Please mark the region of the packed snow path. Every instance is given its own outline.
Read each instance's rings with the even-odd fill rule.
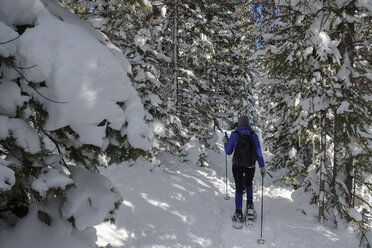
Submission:
[[[263,245],[258,245],[257,240],[260,236],[260,202],[261,188],[258,183],[261,178],[256,170],[255,182],[257,190],[254,195],[255,207],[258,214],[256,226],[252,228],[233,229],[231,225],[231,216],[234,210],[234,196],[230,157],[228,159],[228,171],[230,200],[225,200],[225,156],[220,145],[220,150],[210,152],[210,165],[207,169],[178,162],[179,160],[167,155],[160,158],[164,166],[154,167],[145,162],[137,162],[133,165],[125,163],[111,166],[103,173],[111,179],[121,193],[124,199],[117,216],[115,224],[105,223],[97,226],[98,244],[104,246],[110,243],[112,247],[214,247],[228,248],[237,247],[320,248],[324,247],[351,248],[358,247],[358,243],[352,231],[348,229],[338,230],[328,229],[317,223],[316,218],[303,214],[291,199],[291,191],[272,184],[272,180],[266,177],[267,181],[264,185],[264,238],[267,242]]]

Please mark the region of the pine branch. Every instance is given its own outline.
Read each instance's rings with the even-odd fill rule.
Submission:
[[[18,156],[14,154],[10,148],[5,144],[2,144],[3,147],[12,155],[19,161],[22,162],[22,161]]]
[[[60,143],[56,140],[50,135],[42,129],[41,130],[44,134],[45,135],[54,143],[60,155],[61,155],[61,159],[65,167],[68,169],[67,163],[65,161],[63,157],[63,154],[58,143]]]
[[[31,69],[37,66],[38,65],[32,65],[34,66],[27,67],[23,67],[15,66],[16,68],[21,69]]]
[[[357,195],[355,195],[355,197],[364,203],[368,206],[369,206],[370,209],[372,209],[372,205],[361,197]]]
[[[33,86],[31,81],[30,81],[22,74],[18,68],[12,65],[9,66],[14,69],[26,82],[28,82],[30,87],[38,94],[47,100],[51,101],[51,102],[63,104],[67,103],[69,102],[62,102],[53,100],[47,97],[42,94]]]
[[[0,45],[3,45],[11,42],[21,37],[19,36],[17,37],[12,39],[4,42],[0,42]]]
[[[363,181],[358,180],[356,177],[352,177],[355,179],[359,181],[363,184],[370,190],[372,191],[372,183],[370,183]]]

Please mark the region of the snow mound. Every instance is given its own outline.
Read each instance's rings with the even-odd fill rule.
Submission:
[[[4,57],[5,58],[11,56],[13,56],[16,52],[16,46],[10,42],[8,42],[18,37],[18,34],[12,29],[4,23],[0,21],[0,32],[1,34],[0,43],[5,43],[0,45],[0,56]],[[1,8],[0,10],[0,17],[1,15]]]
[[[44,6],[39,0],[11,0],[13,1],[5,0],[0,0],[0,21],[2,21],[9,25],[21,25],[26,24],[33,23],[37,14],[38,14],[43,10]]]
[[[18,106],[22,106],[25,100],[28,100],[28,97],[24,96],[21,96],[21,90],[17,84],[8,80],[3,79],[0,84],[0,114],[4,114],[11,117],[15,117],[16,115],[16,111]]]
[[[109,217],[109,214],[113,209],[114,204],[122,199],[113,187],[111,181],[104,176],[93,173],[83,168],[75,166],[69,166],[69,170],[71,171],[71,177],[74,182],[74,187],[68,190],[66,196],[66,202],[64,202],[62,209],[62,215],[66,218],[74,217],[75,227],[79,230],[83,230],[89,226],[97,225]]]
[[[13,185],[15,184],[15,180],[14,171],[11,169],[7,167],[2,165],[2,161],[0,158],[0,192],[2,192],[10,190]]]
[[[90,248],[95,247],[96,235],[96,230],[91,227],[82,231],[78,231],[72,227],[70,223],[60,217],[59,211],[60,201],[55,201],[54,203],[47,206],[40,204],[32,203],[30,206],[28,215],[20,221],[18,223],[13,229],[6,229],[0,233],[0,241],[1,247],[14,248],[47,248],[45,247],[62,248],[70,247],[77,248]],[[42,215],[47,216],[48,221],[40,221]]]
[[[350,208],[348,212],[349,216],[353,218],[354,220],[358,222],[361,221],[362,221],[362,215],[354,208]]]
[[[9,118],[5,116],[0,115],[0,139],[5,139],[11,135],[15,140],[16,145],[22,148],[27,152],[34,154],[40,151],[40,141],[35,129],[32,128],[27,122],[22,119],[16,118]]]
[[[60,188],[64,190],[66,186],[73,183],[72,178],[71,180],[68,176],[61,172],[57,170],[50,168],[43,168],[41,173],[37,179],[33,182],[31,186],[33,190],[38,191],[41,196],[45,197],[48,190],[52,188]]]
[[[198,164],[199,157],[202,152],[201,144],[200,144],[199,140],[194,137],[192,137],[189,142],[186,143],[183,147],[183,152],[185,156],[185,161],[187,161],[191,164]]]

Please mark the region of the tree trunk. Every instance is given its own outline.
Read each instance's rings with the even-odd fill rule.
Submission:
[[[334,145],[333,154],[333,162],[332,175],[331,190],[334,201],[337,201],[337,199],[334,199],[337,197],[336,188],[337,169],[338,167],[338,154],[339,148],[338,150],[339,144],[338,129],[340,128],[338,124],[339,124],[338,121],[337,108],[334,108],[334,121],[333,140]]]
[[[177,106],[178,102],[178,52],[178,12],[179,0],[175,0],[174,11],[174,27],[173,40],[173,83],[171,88],[172,100],[175,106]]]
[[[321,159],[320,174],[319,195],[319,206],[318,219],[320,223],[323,223],[324,219],[324,215],[325,195],[325,188],[326,168],[326,110],[322,110],[322,121],[321,148]]]
[[[344,21],[340,24],[338,28],[342,33],[342,38],[338,48],[342,56],[342,64],[346,60],[350,60],[350,66],[353,67],[348,69],[351,70],[354,66],[355,49],[353,40],[355,37],[355,25],[352,21],[352,23]],[[347,189],[346,201],[349,207],[353,206],[352,200],[353,202],[353,177],[354,169],[352,156],[351,152],[347,150],[347,155],[346,153],[345,160],[346,160],[344,164],[345,174],[346,177],[344,181]],[[355,13],[356,9],[354,5],[354,0],[347,7],[346,5],[345,12],[352,17]],[[354,79],[350,70],[349,78],[348,78],[350,82],[355,88]],[[341,84],[341,88],[344,89],[346,85]],[[345,140],[349,139],[350,141],[350,137],[344,137]],[[342,132],[346,134],[346,129]]]

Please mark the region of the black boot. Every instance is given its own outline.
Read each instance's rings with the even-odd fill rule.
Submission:
[[[243,227],[245,220],[244,216],[242,212],[242,211],[237,209],[235,212],[235,213],[232,217],[233,227],[237,229],[241,229]]]
[[[232,218],[233,221],[236,222],[242,222],[242,223],[244,222],[244,218],[243,214],[241,210],[236,209],[235,213]]]
[[[245,213],[245,217],[249,220],[255,220],[257,216],[257,214],[254,208],[254,206],[253,201],[247,201],[247,204]]]
[[[254,206],[253,201],[247,201],[247,204],[246,209],[249,210],[247,209],[254,210]]]

